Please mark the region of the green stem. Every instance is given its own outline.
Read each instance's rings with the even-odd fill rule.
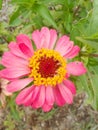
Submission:
[[[98,54],[91,53],[91,54],[84,53],[80,53],[81,56],[92,57],[98,57]]]

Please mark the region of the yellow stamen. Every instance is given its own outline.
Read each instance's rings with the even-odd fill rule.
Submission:
[[[34,55],[30,58],[29,62],[29,66],[31,70],[31,72],[29,76],[29,77],[33,77],[34,81],[34,85],[38,85],[36,86],[42,85],[49,86],[47,85],[55,86],[55,85],[60,83],[64,80],[66,73],[66,61],[57,51],[41,48],[43,49],[37,50],[38,51],[34,52]],[[54,60],[52,61],[57,61],[59,64],[59,66],[56,71],[54,75],[53,76],[49,76],[43,77],[39,71],[40,67],[39,64],[40,66],[40,62],[42,58],[44,58],[45,56],[45,60],[46,59],[50,58]]]

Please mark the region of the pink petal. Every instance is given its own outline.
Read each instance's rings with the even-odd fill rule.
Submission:
[[[53,90],[54,90],[54,95],[56,104],[59,106],[63,106],[66,102],[63,98],[58,87],[59,86],[55,86]]]
[[[50,40],[50,32],[48,28],[46,27],[44,27],[40,30],[42,31],[37,30],[33,32],[32,37],[33,40],[37,47],[37,49],[42,48],[48,48]]]
[[[71,51],[63,56],[66,58],[73,58],[78,55],[78,54],[80,50],[79,46],[75,46],[71,49],[73,50],[69,50]]]
[[[55,47],[59,48],[61,45],[65,44],[65,45],[69,42],[70,38],[66,35],[63,35],[63,36],[59,38],[57,42],[57,46]]]
[[[50,40],[48,48],[50,49],[54,49],[53,48],[56,42],[57,38],[57,34],[56,30],[52,29],[50,29]]]
[[[27,46],[23,43],[21,43],[20,42],[19,47],[21,51],[22,53],[23,51],[23,54],[29,57],[32,57],[33,53],[34,52],[30,51],[31,50],[27,47],[29,46]]]
[[[51,86],[47,86],[46,89],[46,103],[49,105],[53,105],[55,100],[54,97],[53,88]]]
[[[34,92],[32,96],[32,104],[33,102],[36,98],[38,94],[40,91],[40,86],[35,86]]]
[[[49,105],[45,103],[44,104],[42,107],[43,111],[46,112],[50,111],[52,109],[53,105]]]
[[[42,48],[48,48],[53,49],[54,46],[57,38],[57,34],[56,30],[52,29],[49,30],[47,27],[44,27],[40,30],[42,31],[37,30],[33,32],[32,37],[33,40],[37,47],[37,49]]]
[[[66,102],[66,103],[71,104],[73,101],[73,97],[71,92],[64,84],[60,84],[59,86],[58,84],[58,87],[63,98]]]
[[[47,27],[43,27],[40,32],[41,44],[41,46],[39,47],[44,48],[48,48],[50,40],[50,32],[48,28]]]
[[[40,107],[44,104],[45,100],[45,86],[40,86],[39,89],[39,91],[34,101],[33,102],[32,106],[35,108],[39,108]],[[33,94],[33,96],[34,96],[34,95]]]
[[[16,39],[18,44],[23,43],[25,44],[25,47],[26,45],[29,50],[31,54],[32,53],[33,55],[34,49],[33,51],[32,43],[28,36],[24,34],[21,34],[17,36]]]
[[[10,52],[5,52],[2,57],[1,64],[5,66],[6,67],[23,67],[28,65],[28,61],[22,58],[18,57],[14,55]],[[10,61],[10,62],[9,63],[9,61]]]
[[[32,38],[38,50],[40,47],[41,39],[40,38],[40,34],[39,30],[35,30],[32,34]]]
[[[73,93],[71,94],[76,94],[76,89],[74,83],[69,80],[64,80],[63,82],[68,89]]]
[[[5,78],[9,80],[9,79],[13,79],[18,78],[24,76],[25,76],[30,73],[30,70],[27,68],[7,68],[9,69],[4,69],[0,71],[0,76],[3,78]]]
[[[73,44],[75,44],[71,41],[69,41],[69,37],[67,36],[62,36],[58,41],[55,48],[56,51],[61,52],[59,53],[63,56],[70,52],[70,51],[73,47]]]
[[[32,99],[33,89],[32,92],[28,94],[28,95],[25,99],[22,104],[25,106],[31,106],[32,102]]]
[[[33,81],[34,80],[30,78],[26,78],[24,79],[20,79],[12,81],[9,85],[8,83],[7,90],[10,92],[15,92],[20,90],[27,86],[29,83]]]
[[[85,71],[87,71],[82,62],[74,61],[76,62],[71,62],[67,65],[67,69],[68,73],[76,76],[81,75],[85,73],[87,72]]]
[[[21,51],[18,44],[14,42],[11,42],[8,46],[10,50],[11,53],[16,56],[26,59],[29,57],[22,52]]]
[[[33,93],[34,86],[31,87],[28,87],[21,91],[20,93],[18,94],[18,96],[16,97],[16,102],[19,106],[20,104],[25,104],[27,101],[30,101],[30,104],[32,100],[32,93]],[[28,98],[28,97],[30,97]],[[31,100],[31,101],[30,101]]]

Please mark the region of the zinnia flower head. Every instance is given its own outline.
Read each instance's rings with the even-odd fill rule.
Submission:
[[[32,43],[30,39],[27,35],[21,34],[17,36],[16,41],[17,42],[11,42],[8,47],[9,47],[9,51],[4,53],[1,63],[6,67],[5,69],[1,70],[0,75],[4,78],[10,80],[10,84],[7,87],[7,91],[12,92],[21,91],[17,97],[16,99],[16,103],[20,105],[21,103],[25,106],[31,106],[36,109],[38,108],[42,108],[44,112],[51,110],[54,104],[57,104],[58,106],[62,106],[66,104],[71,104],[73,101],[73,96],[76,92],[76,90],[74,84],[68,79],[70,75],[74,75],[76,76],[84,74],[86,71],[85,67],[84,67],[82,62],[74,61],[76,62],[68,62],[68,59],[71,59],[78,55],[80,49],[76,44],[75,46],[73,41],[70,41],[69,37],[65,35],[60,38],[57,38],[57,34],[56,30],[52,29],[49,30],[47,27],[44,27],[40,30],[35,30],[32,34],[32,39],[33,41],[36,46],[36,50],[33,49]]]
[[[1,78],[0,79],[0,100],[2,107],[5,107],[6,103],[6,96],[11,96],[12,94],[6,90],[7,85],[9,81],[5,79]]]

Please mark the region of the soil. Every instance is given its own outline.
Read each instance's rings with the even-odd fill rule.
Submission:
[[[90,105],[85,105],[85,103],[86,97],[84,93],[80,93],[82,94],[78,94],[74,99],[74,103],[71,105],[66,105],[63,107],[59,107],[55,106],[55,108],[51,111],[47,113],[42,112],[39,108],[39,110],[34,110],[28,107],[22,107],[24,106],[17,107],[18,109],[18,111],[22,112],[23,110],[23,114],[21,120],[19,120],[19,121],[12,118],[11,120],[6,116],[9,115],[10,109],[8,109],[8,107],[4,109],[0,109],[0,130],[98,130],[98,112],[93,109]],[[15,126],[11,128],[11,126],[7,124],[7,123],[9,119],[9,123],[14,125]]]

